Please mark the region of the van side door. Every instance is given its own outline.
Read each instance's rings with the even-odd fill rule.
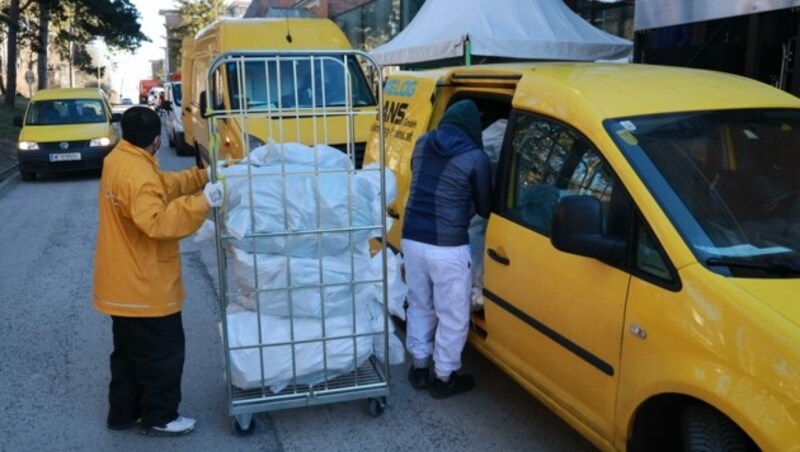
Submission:
[[[387,236],[387,240],[391,246],[399,249],[402,226],[402,216],[406,205],[411,179],[411,157],[416,140],[428,130],[434,105],[433,99],[436,88],[436,79],[416,77],[410,75],[390,76],[384,85],[384,148],[386,166],[394,172],[397,182],[397,191],[395,201],[387,207],[387,213],[393,220],[392,226]],[[377,117],[365,151],[364,164],[379,162],[380,136],[380,123]]]
[[[630,275],[616,265],[559,251],[550,242],[553,211],[560,198],[570,195],[592,195],[600,200],[606,213],[605,226],[608,231],[626,237],[633,204],[610,166],[588,138],[569,125],[541,115],[515,110],[509,122],[495,189],[496,203],[488,224],[485,249],[484,297],[485,301],[486,344],[517,376],[579,421],[607,439],[613,436],[616,391],[619,377],[623,322]]]

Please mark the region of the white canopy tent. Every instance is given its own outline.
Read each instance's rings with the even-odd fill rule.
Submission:
[[[629,59],[632,51],[632,42],[607,33],[591,25],[567,7],[562,0],[427,0],[409,25],[392,40],[368,53],[381,65],[405,65],[465,56],[469,53],[473,56],[501,57],[519,59],[588,61]]]

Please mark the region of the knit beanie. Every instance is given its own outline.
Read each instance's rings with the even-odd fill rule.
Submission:
[[[451,105],[445,112],[440,122],[440,125],[446,124],[450,124],[458,128],[467,134],[478,146],[482,147],[482,130],[479,111],[473,100],[461,100]]]

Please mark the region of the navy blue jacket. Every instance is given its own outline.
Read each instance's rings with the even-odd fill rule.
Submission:
[[[487,155],[470,136],[453,124],[441,124],[439,128],[422,135],[416,143],[411,159],[412,179],[402,232],[402,238],[440,246],[456,246],[469,244],[468,229],[472,215],[476,213],[487,218],[491,210],[491,178],[490,161]]]

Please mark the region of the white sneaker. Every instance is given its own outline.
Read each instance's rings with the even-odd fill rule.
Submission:
[[[165,425],[148,427],[143,429],[144,433],[157,436],[178,436],[186,434],[194,430],[196,422],[194,419],[186,417],[180,416],[179,417]]]

